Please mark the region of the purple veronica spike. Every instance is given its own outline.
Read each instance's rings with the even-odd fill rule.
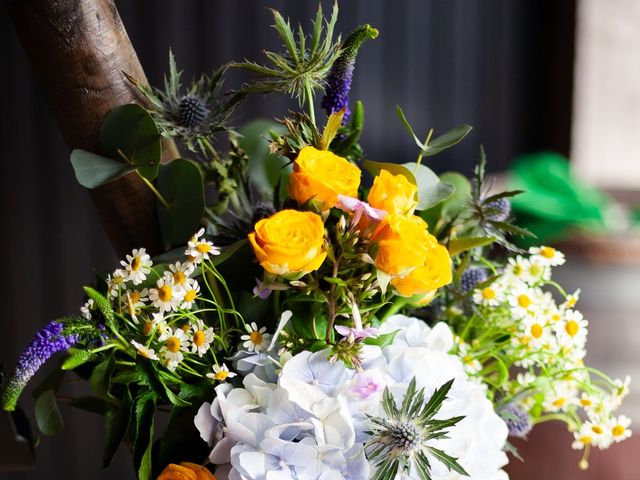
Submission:
[[[63,329],[63,324],[56,321],[52,321],[45,327],[36,333],[35,337],[29,345],[19,357],[14,375],[10,377],[6,385],[2,390],[1,401],[3,408],[8,411],[14,411],[17,401],[28,382],[46,361],[53,355],[58,352],[67,350],[78,341],[77,335],[60,336]]]
[[[352,32],[344,43],[342,53],[333,65],[328,77],[324,97],[321,104],[326,111],[328,116],[343,109],[345,110],[343,121],[345,123],[350,114],[348,95],[350,91],[357,53],[364,40],[368,38],[376,38],[378,34],[378,30],[368,25],[363,25]]]

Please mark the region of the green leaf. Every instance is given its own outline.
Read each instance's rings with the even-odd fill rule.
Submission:
[[[438,412],[448,393],[454,381],[454,378],[435,390],[435,391],[429,400],[420,413],[420,421],[423,422],[430,419],[432,417]]]
[[[464,238],[457,238],[450,241],[448,245],[448,249],[451,256],[456,256],[462,253],[471,249],[488,245],[494,242],[496,238],[490,237],[466,237]]]
[[[469,125],[463,124],[458,126],[446,133],[430,141],[428,145],[424,147],[423,151],[425,156],[433,156],[457,144],[474,128]]]
[[[42,394],[37,397],[35,404],[35,416],[38,427],[41,432],[46,435],[54,435],[62,431],[64,423],[56,402],[55,393],[53,390],[45,390]]]
[[[374,177],[378,175],[381,170],[385,170],[394,175],[402,175],[406,177],[409,182],[417,186],[418,184],[417,180],[412,171],[407,166],[393,163],[377,162],[369,160],[363,160],[363,167]]]
[[[112,407],[108,409],[104,417],[105,435],[105,444],[103,454],[102,466],[105,468],[110,464],[119,446],[124,438],[129,427],[132,411],[133,403],[129,389],[125,387],[122,397],[122,405],[119,407]]]
[[[96,290],[91,287],[85,286],[83,289],[88,297],[94,301],[96,306],[100,312],[103,316],[105,320],[106,325],[111,328],[113,325],[114,317],[114,313],[111,305],[108,299]]]
[[[121,161],[119,161],[79,149],[74,149],[71,154],[70,160],[74,170],[77,181],[86,188],[93,189],[123,176],[135,170],[135,168]]]
[[[433,447],[427,446],[428,451],[451,471],[452,470],[460,474],[466,476],[470,476],[464,469],[464,468],[457,463],[457,458],[448,455],[442,451]]]
[[[110,394],[111,380],[115,367],[115,360],[113,354],[111,354],[96,366],[93,371],[90,378],[90,382],[93,392],[100,398],[108,400],[115,398]]]
[[[70,348],[68,352],[68,356],[63,362],[61,366],[62,370],[71,370],[94,359],[95,355],[90,352],[86,350],[82,350],[78,349]]]
[[[163,239],[166,249],[185,244],[198,229],[201,222],[205,206],[203,178],[199,168],[195,163],[184,159],[177,159],[169,163],[162,165],[157,180],[157,188],[169,204],[170,208],[166,208],[162,203],[158,202],[158,213],[160,221]]]
[[[98,414],[104,416],[108,410],[113,404],[103,399],[93,396],[84,396],[80,397],[72,398],[66,405],[83,410],[89,412]]]
[[[283,125],[270,120],[255,120],[245,125],[239,132],[241,136],[238,140],[238,144],[246,153],[249,158],[249,164],[248,173],[252,183],[263,195],[271,195],[274,187],[282,175],[288,171],[288,159],[278,154],[272,154],[269,150],[269,139],[271,131],[281,136],[287,131]]]
[[[440,180],[454,186],[454,191],[450,197],[441,204],[442,210],[442,214],[451,218],[459,214],[467,209],[471,198],[471,185],[468,179],[462,174],[455,172],[445,172],[439,176]]]
[[[136,363],[136,367],[140,373],[142,382],[146,385],[160,398],[165,398],[171,402],[174,406],[187,406],[191,403],[178,397],[159,377],[153,366],[147,360],[138,358]]]
[[[105,118],[100,129],[100,137],[101,143],[108,155],[115,159],[120,159],[124,155],[128,163],[136,167],[140,175],[150,180],[156,179],[161,158],[161,138],[158,128],[147,110],[136,104],[128,104],[116,108],[110,111]]]
[[[418,147],[422,150],[425,148],[423,142],[418,138],[399,105],[396,105],[396,113],[399,118],[407,131],[411,135]]]
[[[327,150],[329,146],[335,137],[338,131],[341,128],[343,119],[345,112],[344,108],[338,112],[331,114],[328,119],[322,134],[321,147],[323,150]]]
[[[156,410],[156,398],[153,392],[146,392],[137,399],[135,408],[136,430],[133,455],[135,468],[138,472],[138,480],[149,480],[151,476],[152,463],[151,462],[151,455],[153,443],[154,421]]]
[[[221,248],[221,254],[213,257],[212,262],[215,267],[223,263],[230,258],[239,250],[248,245],[248,239],[241,239],[228,246]]]
[[[155,450],[159,453],[158,464],[164,466],[170,463],[178,463],[188,458],[205,458],[210,454],[210,449],[207,444],[203,442],[193,420],[200,406],[200,402],[196,405],[188,407],[174,407],[171,412],[167,425],[162,434],[159,441],[159,449],[157,446]]]
[[[494,221],[489,221],[490,224],[498,229],[508,233],[517,235],[523,237],[535,237],[532,233],[525,229],[520,227],[518,227],[509,223]]]
[[[400,331],[396,329],[396,331],[385,334],[381,334],[374,338],[368,338],[364,340],[364,343],[368,345],[375,345],[383,348],[392,344],[396,335]]]
[[[49,390],[56,392],[62,383],[65,373],[64,371],[59,368],[58,364],[54,369],[48,373],[38,386],[34,389],[33,394],[33,398],[36,399],[46,391]]]
[[[413,162],[402,165],[414,176],[416,184],[418,188],[418,203],[417,210],[426,210],[435,206],[447,199],[453,194],[454,190],[453,185],[441,181],[439,177],[430,169],[423,165]]]

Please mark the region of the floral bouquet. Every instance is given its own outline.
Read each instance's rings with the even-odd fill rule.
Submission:
[[[70,158],[80,183],[90,189],[135,171],[155,194],[165,251],[152,257],[143,246],[130,252],[116,269],[83,289],[87,299],[79,314],[51,321],[24,351],[13,374],[1,388],[3,409],[13,411],[27,382],[54,353],[65,352],[34,392],[36,421],[43,434],[55,434],[62,426],[58,402],[105,416],[105,467],[121,443],[130,449],[137,478],[184,479],[297,479],[504,479],[511,437],[525,437],[536,424],[551,420],[565,422],[574,437],[573,448],[584,450],[581,466],[586,468],[590,448],[603,449],[630,436],[629,418],[615,413],[628,391],[629,379],[614,380],[584,364],[588,323],[576,308],[579,292],[568,294],[552,279],[552,270],[566,261],[562,253],[546,245],[521,251],[511,238],[530,234],[512,223],[509,198],[520,192],[495,192],[486,178],[483,150],[471,181],[454,172],[437,175],[425,165],[427,158],[459,143],[471,129],[465,124],[439,136],[418,137],[398,106],[397,114],[417,148],[415,162],[383,163],[367,160],[359,140],[365,116],[361,102],[350,108],[348,97],[358,49],[379,33],[369,25],[360,26],[343,41],[334,38],[337,6],[327,20],[319,8],[310,33],[294,29],[274,10],[274,26],[283,42],[283,53],[265,52],[268,63],[234,62],[184,88],[172,55],[164,89],[149,88],[129,75],[148,101],[147,108],[132,104],[114,109],[105,119],[100,134],[107,157],[75,149]],[[255,121],[236,131],[227,123],[235,106],[253,93],[280,93],[296,97],[301,109],[276,122]],[[161,137],[173,139],[190,158],[160,164]],[[227,93],[221,83],[228,68],[241,68],[253,76],[246,84]],[[86,395],[74,398],[61,394],[71,372],[91,386]],[[320,92],[326,118],[319,119],[314,106]],[[157,435],[157,416],[166,428]]]

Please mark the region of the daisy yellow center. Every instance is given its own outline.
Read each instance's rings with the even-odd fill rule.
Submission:
[[[552,315],[552,318],[551,316],[553,322],[556,322],[560,320],[561,316],[557,313],[556,313]]]
[[[164,285],[158,289],[158,298],[163,302],[169,302],[172,298],[173,294],[171,286],[167,285]]]
[[[186,292],[184,296],[184,301],[189,303],[190,302],[194,301],[194,300],[196,297],[196,291],[193,289],[191,289]]]
[[[621,425],[615,425],[612,430],[612,434],[614,437],[618,437],[624,434],[626,428]]]
[[[463,362],[465,362],[467,364],[472,364],[473,362],[473,357],[471,355],[467,355],[463,358]]]
[[[540,276],[543,272],[543,267],[540,265],[536,264],[532,264],[529,269],[529,273],[533,276],[536,277]]]
[[[136,271],[140,268],[142,261],[141,263],[141,258],[138,256],[134,256],[131,262],[131,269],[132,271]]]
[[[524,336],[519,338],[519,342],[523,345],[528,345],[531,339],[529,336]]]
[[[540,338],[541,337],[543,333],[543,329],[541,325],[537,323],[536,323],[531,326],[530,332],[531,330],[531,335],[536,339]]]
[[[143,334],[146,336],[150,335],[151,332],[153,328],[153,323],[152,321],[148,321],[144,324],[143,329]]]
[[[173,275],[174,283],[179,285],[183,284],[186,279],[186,277],[184,273],[180,271],[177,271],[173,273]]]
[[[193,337],[193,342],[196,347],[200,347],[205,344],[206,339],[205,334],[203,331],[199,330],[197,331],[196,331]]]
[[[603,431],[602,427],[598,426],[599,425],[595,425],[591,428],[594,433],[598,434],[602,434],[603,432]]]
[[[199,253],[203,254],[207,253],[211,251],[211,245],[210,245],[206,243],[199,243],[196,245],[196,249]]]
[[[137,350],[139,355],[140,355],[145,358],[150,359],[150,352],[147,350],[142,348],[138,348]]]
[[[566,324],[565,326],[565,330],[568,335],[572,337],[573,337],[577,334],[579,330],[579,326],[577,322],[573,320],[569,320]]]
[[[550,247],[542,247],[540,251],[540,255],[548,259],[550,259],[554,257],[556,252],[554,248]]]
[[[520,296],[519,294],[517,301],[518,301],[518,305],[523,308],[528,308],[531,304],[532,303],[530,298],[526,295],[525,294],[521,294]]]
[[[590,406],[592,405],[592,401],[588,399],[584,398],[580,400],[580,402],[581,406],[586,407]]]
[[[258,345],[262,344],[263,338],[263,334],[258,331],[252,331],[249,335],[250,340],[254,345]]]
[[[133,305],[137,304],[140,301],[141,297],[140,293],[137,291],[133,291],[129,293],[129,295],[130,303]]]
[[[592,437],[587,435],[583,436],[580,439],[581,442],[586,445],[591,443],[592,441]]]
[[[496,295],[496,291],[489,287],[487,287],[482,290],[482,295],[485,300],[490,300],[495,299]]]
[[[522,274],[524,270],[522,266],[518,264],[516,265],[515,265],[513,269],[514,275],[518,276],[522,275]]]
[[[191,326],[187,323],[185,324],[181,326],[183,327],[181,327],[184,332],[188,332],[190,330]]]
[[[167,340],[166,345],[167,349],[172,353],[176,353],[180,350],[181,344],[180,340],[177,337],[173,336]]]
[[[576,305],[577,301],[578,300],[574,297],[569,297],[566,302],[567,307],[570,308],[574,307]]]
[[[559,408],[565,405],[566,401],[567,400],[563,397],[561,397],[552,402],[552,405]]]
[[[220,371],[214,373],[214,378],[219,381],[223,381],[227,379],[228,375],[228,372],[225,370],[220,370]]]

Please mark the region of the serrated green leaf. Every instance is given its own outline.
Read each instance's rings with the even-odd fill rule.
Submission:
[[[36,398],[35,407],[35,415],[37,424],[40,431],[46,435],[54,435],[62,431],[64,426],[63,420],[57,405],[55,394],[54,390],[45,390]]]
[[[525,229],[508,223],[496,221],[488,221],[491,225],[500,230],[508,233],[517,235],[523,237],[535,237],[532,233]]]
[[[492,237],[465,237],[463,238],[457,238],[450,241],[448,245],[448,249],[451,256],[456,256],[462,253],[471,249],[488,245],[494,242],[496,240]]]
[[[120,159],[124,155],[128,163],[136,167],[141,176],[153,181],[158,174],[161,157],[161,138],[158,128],[147,110],[136,104],[128,104],[117,107],[109,112],[105,118],[100,128],[100,140],[103,147],[111,158]]]
[[[134,466],[138,472],[138,480],[149,480],[151,476],[151,455],[153,443],[154,421],[156,410],[156,398],[152,391],[148,391],[136,400],[135,409],[136,431],[134,443],[133,460],[134,458]]]
[[[420,413],[420,421],[425,422],[430,419],[438,412],[448,393],[455,379],[451,379],[440,387],[436,389],[431,397]]]
[[[79,349],[70,348],[68,352],[68,356],[63,362],[61,366],[62,370],[71,370],[94,359],[95,355],[88,351]]]
[[[433,447],[427,446],[427,450],[442,463],[451,471],[452,470],[460,474],[466,476],[470,476],[464,469],[457,461],[457,459],[447,454],[441,450],[437,449]]]
[[[75,176],[79,184],[86,188],[93,189],[109,182],[117,179],[135,170],[135,168],[122,161],[112,159],[79,149],[74,149],[71,154],[70,160],[74,170]]]
[[[203,176],[195,163],[184,159],[177,159],[162,166],[157,179],[157,188],[169,204],[170,208],[166,208],[162,203],[158,202],[158,211],[164,244],[167,249],[180,245],[184,245],[198,229],[201,223],[205,206]]]

